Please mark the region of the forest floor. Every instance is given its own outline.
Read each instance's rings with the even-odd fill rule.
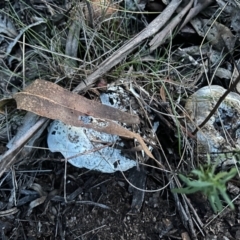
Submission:
[[[240,8],[237,0],[225,1],[186,1],[176,0],[168,1],[121,1],[37,0],[11,0],[0,3],[0,190],[0,239],[73,239],[90,240],[199,239],[240,239],[240,181],[238,169],[240,113],[239,80],[240,40]],[[188,186],[188,192],[173,192],[178,188]],[[212,111],[220,98],[222,102],[216,111]],[[205,125],[199,126],[210,114],[211,118]],[[227,89],[231,93],[221,98]],[[179,174],[186,176],[186,182]]]

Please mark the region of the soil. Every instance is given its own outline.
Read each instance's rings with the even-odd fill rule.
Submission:
[[[34,184],[39,184],[47,196],[45,202],[29,211],[29,202],[36,192],[24,189],[23,185],[17,200],[18,213],[5,217],[1,218],[2,233],[7,236],[13,239],[104,239],[163,239],[178,239],[181,234],[185,232],[180,220],[173,200],[169,192],[162,192],[144,193],[138,190],[133,193],[122,174],[118,172],[114,174],[104,174],[97,172],[82,170],[77,171],[69,165],[66,182],[66,195],[67,200],[65,202],[63,189],[64,181],[64,163],[55,163],[45,169],[50,169],[54,166],[54,171],[44,173],[44,167],[42,167],[43,173],[31,174],[24,174],[25,180],[32,178],[34,179]],[[158,182],[154,181],[150,173],[146,178],[146,189],[154,189],[160,186]],[[126,178],[140,170],[134,169],[124,173]],[[139,201],[143,195],[143,202]],[[134,205],[133,200],[137,201]]]
[[[106,174],[76,168],[70,165],[67,166],[66,180],[64,175],[65,169],[65,163],[60,161],[44,161],[36,159],[35,164],[23,165],[15,172],[18,183],[19,189],[15,189],[16,196],[11,192],[3,189],[12,189],[12,177],[10,172],[7,176],[1,190],[2,197],[9,201],[1,201],[2,206],[7,205],[10,213],[0,213],[6,215],[0,221],[2,232],[2,239],[115,239],[192,239],[183,224],[182,217],[178,210],[175,200],[171,192],[166,187],[164,191],[145,192],[137,190],[130,186],[126,179],[136,186],[146,190],[156,190],[165,184],[159,174],[152,171],[135,168],[123,173]],[[234,212],[226,209],[216,218],[206,199],[200,194],[194,194],[188,197],[202,222],[204,232],[197,232],[196,239],[233,239],[239,239],[240,233],[239,227],[238,208]],[[232,191],[236,196],[239,192],[239,188],[232,184]],[[10,210],[17,208],[17,212],[13,214]],[[40,165],[42,169],[38,171]],[[44,201],[40,200],[44,196]],[[239,202],[235,202],[236,207]]]

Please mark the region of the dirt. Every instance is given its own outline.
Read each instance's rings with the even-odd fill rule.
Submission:
[[[145,193],[144,199],[139,209],[131,207],[133,198],[133,194],[129,193],[129,185],[125,180],[121,173],[109,174],[103,174],[96,172],[88,172],[85,170],[76,171],[71,165],[68,169],[66,183],[66,190],[67,200],[70,196],[75,195],[71,200],[64,201],[62,187],[64,176],[64,163],[53,163],[55,171],[50,173],[24,174],[24,180],[34,178],[34,183],[40,185],[47,196],[47,200],[42,204],[34,208],[29,216],[28,212],[29,208],[29,203],[26,199],[23,205],[18,207],[18,213],[10,216],[1,218],[1,227],[6,226],[2,232],[8,237],[15,239],[54,239],[160,239],[163,237],[166,239],[176,239],[185,231],[182,225],[176,210],[174,201],[169,193],[164,194],[160,191],[152,193]],[[146,189],[153,189],[159,185],[154,182],[150,176],[146,180]],[[17,194],[17,205],[23,202],[26,195],[22,193]],[[127,178],[133,170],[125,173]],[[28,194],[32,195],[29,190]]]
[[[146,192],[141,200],[142,192],[130,187],[125,178],[136,183],[132,176],[140,171],[136,168],[124,173],[125,177],[119,172],[112,174],[104,174],[97,172],[77,169],[69,165],[67,169],[66,184],[64,188],[64,175],[65,163],[56,160],[52,162],[38,160],[35,171],[27,173],[28,166],[22,166],[16,172],[17,185],[20,189],[15,189],[16,195],[3,189],[11,189],[12,183],[12,177],[9,173],[1,190],[1,198],[9,201],[1,201],[1,205],[8,205],[8,209],[13,209],[16,200],[17,213],[9,214],[1,218],[2,239],[115,239],[189,239],[188,230],[184,227],[172,194],[167,188],[163,191],[151,192]],[[214,215],[206,199],[200,194],[194,194],[188,198],[203,223],[207,225],[202,233],[197,232],[197,239],[238,239],[240,232],[238,228],[239,221],[237,211],[226,210],[217,218],[213,220]],[[163,183],[159,182],[159,175],[149,171],[146,175],[146,190],[155,190],[161,188]],[[39,205],[35,202],[41,198],[41,194],[46,197],[45,201]],[[235,195],[239,194],[239,189],[235,187]],[[37,171],[41,164],[41,171]],[[234,202],[237,207],[239,202]]]

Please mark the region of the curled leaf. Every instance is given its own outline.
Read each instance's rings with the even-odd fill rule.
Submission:
[[[132,115],[109,106],[104,105],[98,102],[92,101],[81,96],[75,93],[72,93],[56,84],[39,79],[35,81],[23,91],[14,95],[14,99],[16,100],[18,109],[22,109],[33,112],[38,115],[52,119],[59,120],[66,124],[78,127],[83,127],[110,134],[114,134],[125,138],[136,139],[141,145],[146,154],[151,158],[155,159],[152,154],[139,134],[132,132],[112,121],[111,120],[123,122],[131,124],[140,122],[138,116]],[[91,116],[90,120],[85,118],[85,115]]]

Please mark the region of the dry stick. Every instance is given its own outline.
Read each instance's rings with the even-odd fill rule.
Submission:
[[[90,85],[94,83],[97,79],[107,72],[113,67],[115,66],[121,61],[129,54],[135,49],[146,39],[157,33],[164,25],[169,19],[178,7],[182,1],[183,0],[172,0],[171,2],[160,15],[151,22],[147,27],[134,37],[125,44],[102,63],[98,66],[98,69],[88,76],[85,81],[81,82],[73,91],[78,93],[83,90],[89,88]]]
[[[151,52],[154,50],[166,41],[172,34],[177,25],[178,25],[184,16],[189,10],[192,6],[193,2],[193,0],[191,0],[171,22],[159,33],[153,38],[149,44],[150,46],[150,50]]]
[[[213,0],[205,0],[203,1],[198,1],[197,3],[189,12],[181,26],[178,30],[179,31],[188,23],[203,10],[207,7],[212,3],[215,1]]]

